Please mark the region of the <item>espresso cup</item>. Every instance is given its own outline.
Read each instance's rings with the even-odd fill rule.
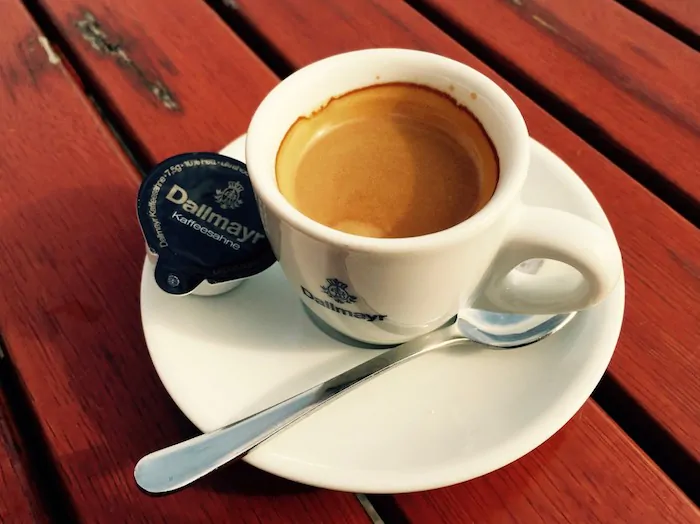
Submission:
[[[254,114],[247,133],[246,156],[248,170],[266,233],[283,271],[305,305],[318,317],[337,331],[355,339],[374,344],[398,344],[440,327],[462,308],[476,306],[494,311],[533,314],[554,314],[584,309],[599,303],[613,289],[622,273],[621,255],[613,234],[592,223],[565,211],[525,205],[520,199],[528,171],[530,147],[528,132],[521,113],[508,95],[486,76],[457,61],[429,53],[402,49],[372,49],[344,53],[310,64],[286,78],[268,94]],[[491,140],[499,161],[498,181],[492,197],[477,213],[458,224],[435,233],[406,238],[373,238],[346,233],[313,221],[291,205],[281,193],[276,180],[276,157],[285,135],[298,118],[310,115],[336,97],[364,87],[395,82],[423,85],[447,94],[475,115]],[[551,259],[569,265],[578,271],[560,272],[556,278],[518,273],[516,266],[533,259]]]

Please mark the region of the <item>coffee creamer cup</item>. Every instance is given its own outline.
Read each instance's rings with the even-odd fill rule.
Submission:
[[[149,252],[149,259],[155,263],[154,278],[161,290],[174,295],[198,294],[205,295],[218,294],[229,290],[242,280],[265,270],[276,261],[265,233],[245,164],[237,160],[214,153],[203,152],[176,155],[161,162],[145,177],[138,192],[137,213]]]

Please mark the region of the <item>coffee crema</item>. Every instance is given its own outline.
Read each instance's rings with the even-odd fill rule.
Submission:
[[[406,83],[378,84],[350,92],[333,99],[309,116],[299,118],[290,128],[283,140],[276,158],[276,178],[280,193],[298,210],[311,219],[334,229],[361,236],[384,238],[403,238],[430,234],[452,227],[478,212],[493,196],[498,180],[498,158],[490,139],[474,115],[448,95],[429,87]]]

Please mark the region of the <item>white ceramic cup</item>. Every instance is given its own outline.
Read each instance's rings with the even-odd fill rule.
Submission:
[[[483,74],[457,61],[429,53],[400,49],[372,49],[344,53],[310,64],[285,79],[268,94],[255,113],[248,130],[246,146],[247,166],[268,238],[286,276],[306,306],[330,326],[352,338],[376,344],[400,343],[437,328],[464,307],[477,305],[495,311],[542,314],[580,310],[597,304],[612,290],[621,274],[621,256],[613,235],[590,222],[564,211],[523,205],[520,196],[527,174],[529,159],[529,137],[522,115],[507,94]],[[500,163],[499,180],[493,197],[479,212],[461,223],[440,232],[417,237],[393,239],[371,238],[347,234],[313,221],[294,208],[278,190],[275,172],[276,154],[287,131],[300,116],[308,115],[334,97],[362,87],[389,82],[408,82],[429,86],[449,94],[476,115],[494,144]],[[529,259],[555,259],[579,270],[548,278],[510,270]]]

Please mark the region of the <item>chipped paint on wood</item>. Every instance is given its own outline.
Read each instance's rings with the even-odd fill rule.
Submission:
[[[537,15],[532,15],[532,19],[536,22],[543,27],[556,34],[558,34],[558,31],[556,27],[547,22],[539,16]]]
[[[149,78],[147,74],[130,56],[120,43],[113,39],[104,31],[96,17],[88,11],[84,11],[82,18],[74,23],[82,37],[91,47],[101,54],[112,57],[119,65],[130,71],[136,76],[140,83],[146,87],[162,106],[171,111],[177,111],[182,109],[173,94],[163,82]]]
[[[45,36],[39,36],[37,39],[40,45],[43,49],[47,57],[49,62],[53,65],[57,65],[61,63],[60,57],[56,54],[51,45],[51,44]]]

